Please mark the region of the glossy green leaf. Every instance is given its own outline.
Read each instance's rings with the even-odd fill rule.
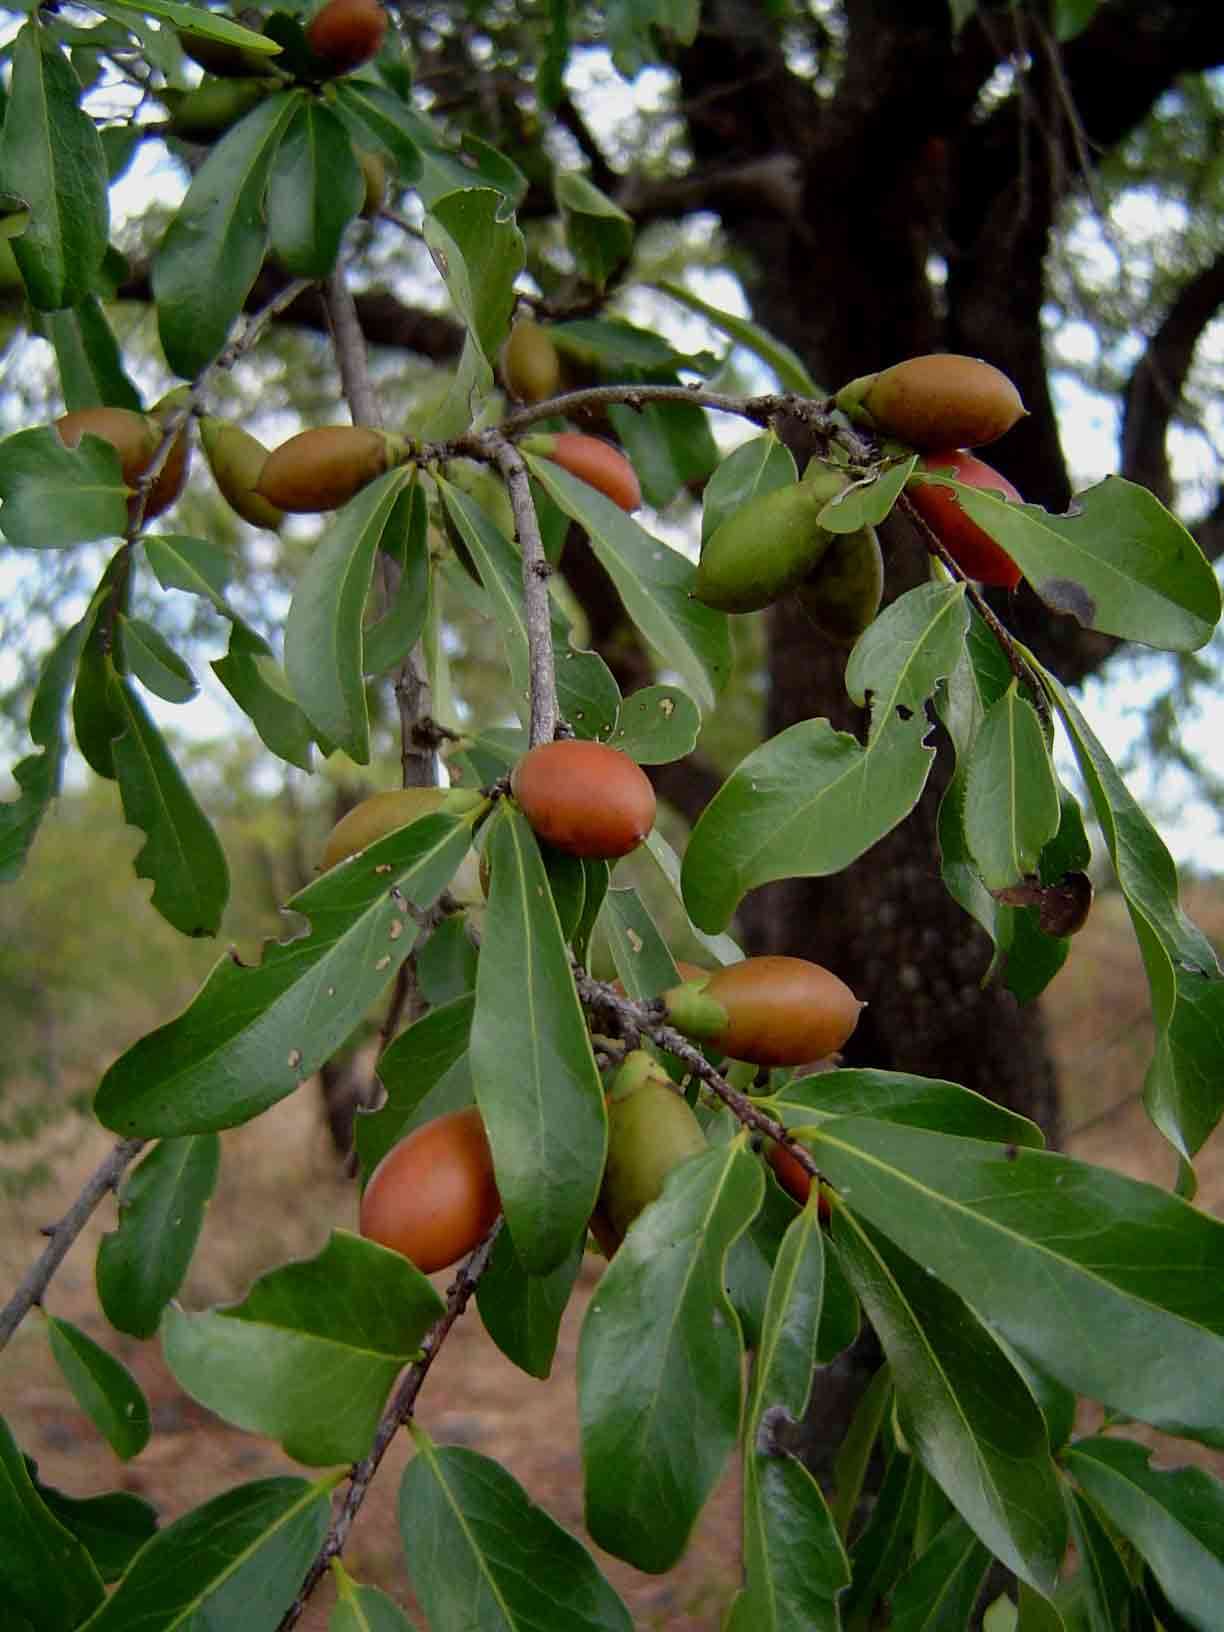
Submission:
[[[655,827],[648,835],[640,852],[652,862],[671,895],[682,910],[684,906],[681,885],[681,861],[671,846]],[[716,964],[724,965],[742,960],[744,954],[738,943],[728,934],[708,935],[689,921],[691,933]]]
[[[109,442],[87,433],[74,450],[66,447],[52,426],[42,426],[16,433],[0,442],[0,525],[9,543],[18,548],[59,549],[97,538],[124,536],[128,526],[127,489],[122,478],[119,457]]]
[[[62,392],[67,410],[106,405],[139,411],[142,405],[139,395],[126,372],[119,347],[97,294],[88,293],[73,307],[43,315],[41,325],[55,351]]]
[[[990,1553],[960,1516],[952,1515],[898,1583],[891,1599],[890,1632],[965,1632],[990,1561]]]
[[[199,686],[188,665],[154,626],[142,619],[128,617],[120,613],[116,621],[117,642],[125,669],[142,682],[146,688],[165,701],[178,704],[190,701],[198,692]]]
[[[829,531],[841,534],[852,533],[863,527],[880,525],[891,512],[908,477],[914,469],[918,455],[888,466],[882,472],[865,479],[857,479],[821,510],[817,521]]]
[[[769,432],[743,443],[725,458],[711,476],[702,494],[702,541],[703,545],[724,521],[753,499],[797,482],[798,472],[793,455],[775,433]]]
[[[843,1116],[861,1116],[943,1132],[1039,1149],[1045,1142],[1037,1124],[981,1095],[954,1083],[905,1073],[853,1068],[822,1072],[788,1082],[774,1094],[777,1115],[789,1126],[795,1127]]]
[[[477,1307],[486,1330],[502,1353],[523,1371],[542,1380],[550,1376],[561,1320],[581,1266],[585,1248],[585,1233],[576,1242],[569,1257],[545,1276],[528,1276],[519,1261],[509,1232],[503,1229],[496,1240],[488,1267],[477,1288]]]
[[[849,1534],[860,1499],[871,1455],[881,1434],[882,1425],[893,1407],[894,1399],[890,1367],[885,1362],[876,1372],[860,1396],[851,1424],[835,1457],[833,1466],[834,1492],[832,1508],[839,1533],[844,1537]],[[828,1266],[838,1265],[843,1278],[845,1273],[837,1256],[830,1254],[827,1259]]]
[[[1072,511],[1056,517],[1035,506],[1010,504],[999,495],[951,480],[958,504],[1015,560],[1040,598],[1054,611],[1071,615],[1085,627],[1172,651],[1196,650],[1208,640],[1221,614],[1220,590],[1213,570],[1190,533],[1146,488],[1112,475],[1076,497]],[[937,479],[919,472],[913,482]]]
[[[760,1165],[737,1140],[684,1160],[668,1174],[662,1195],[638,1216],[603,1276],[584,1319],[577,1361],[588,1531],[598,1544],[644,1571],[665,1572],[681,1556],[699,1512],[719,1476],[739,1432],[742,1336],[723,1284],[727,1251],[759,1209],[764,1183]]]
[[[186,1632],[186,1628],[225,1627],[227,1632],[264,1632],[275,1626],[292,1601],[328,1528],[331,1492],[340,1474],[309,1484],[301,1478],[273,1477],[234,1487],[184,1515],[148,1541],[103,1607],[86,1624],[89,1632]]]
[[[980,1539],[1019,1577],[1045,1592],[1053,1591],[1066,1543],[1066,1520],[1043,1418],[1022,1377],[964,1301],[890,1243],[865,1227],[846,1208],[837,1208],[833,1219],[833,1238],[851,1282],[885,1349],[896,1390],[899,1419],[907,1443]]]
[[[584,860],[585,882],[583,914],[571,938],[571,943],[576,959],[585,965],[589,962],[590,941],[600,914],[610,886],[611,868],[607,860]]]
[[[321,101],[309,100],[299,103],[275,155],[268,184],[268,225],[271,247],[286,270],[294,277],[323,279],[330,275],[334,268],[344,230],[361,208],[365,195],[365,184],[348,130],[332,110]]]
[[[563,939],[568,942],[582,919],[585,905],[585,869],[581,859],[545,845],[542,853],[549,890],[556,910]]]
[[[428,538],[428,509],[422,485],[418,480],[409,489],[395,518],[400,530],[399,538],[383,538],[383,549],[395,566],[398,580],[392,598],[376,621],[366,626],[363,633],[363,665],[366,675],[378,676],[403,662],[421,637],[428,621],[431,591],[431,568]]]
[[[614,317],[604,316],[570,319],[549,325],[549,333],[560,351],[581,363],[596,368],[611,381],[635,370],[686,370],[696,372],[712,372],[717,360],[709,353],[687,354],[677,351],[670,341],[658,332]]]
[[[426,1277],[405,1256],[338,1229],[320,1253],[310,1260],[287,1264],[259,1278],[240,1304],[190,1313],[174,1306],[166,1311],[161,1330],[163,1354],[178,1383],[195,1399],[240,1428],[277,1439],[294,1460],[309,1465],[355,1462],[369,1452],[379,1417],[396,1377],[414,1357],[426,1332],[444,1311],[443,1302]]]
[[[860,1118],[847,1118],[815,1130],[807,1137],[820,1166],[857,1214],[904,1242],[906,1253],[954,1289],[1018,1349],[1067,1386],[1159,1427],[1213,1444],[1224,1442],[1212,1382],[1224,1358],[1224,1225],[1153,1186],[1058,1155]]]
[[[428,1012],[402,1031],[379,1057],[377,1071],[388,1097],[378,1111],[359,1113],[355,1125],[355,1143],[366,1180],[388,1150],[403,1137],[433,1117],[472,1103],[473,1091],[466,1058],[475,1004],[474,993],[465,994]]]
[[[104,1597],[103,1581],[84,1546],[48,1508],[32,1481],[27,1465],[4,1419],[0,1417],[0,1532],[6,1540],[0,1551],[0,1603],[26,1617],[37,1632],[70,1632],[84,1621]]]
[[[617,973],[628,995],[637,1000],[651,998],[680,983],[681,978],[668,948],[636,889],[629,887],[609,888],[600,915],[600,926],[606,935]]]
[[[468,184],[461,190],[449,193],[432,201],[424,225],[424,238],[435,265],[447,288],[458,314],[490,368],[498,350],[507,335],[514,298],[514,283],[525,262],[524,240],[501,192]]]
[[[571,725],[578,736],[606,741],[612,739],[613,729],[621,713],[622,701],[619,686],[603,658],[595,652],[572,647],[562,619],[554,608],[553,639],[558,701],[562,716]]]
[[[168,363],[178,375],[191,379],[220,352],[263,263],[268,235],[264,204],[270,170],[281,142],[301,102],[302,92],[272,94],[220,138],[195,176],[180,207],[167,230],[153,264],[152,281],[162,344]]]
[[[62,635],[45,661],[30,710],[29,733],[36,750],[16,763],[11,774],[20,792],[15,800],[0,802],[0,883],[19,877],[36,834],[50,803],[60,792],[64,760],[67,752],[66,705],[75,677],[78,658],[92,626],[92,618],[87,616]]]
[[[437,813],[395,831],[306,887],[287,904],[310,920],[310,932],[291,940],[266,944],[262,961],[251,967],[225,955],[183,1014],[136,1042],[105,1072],[95,1100],[95,1112],[102,1124],[126,1135],[170,1136],[211,1131],[242,1123],[297,1089],[347,1039],[411,950],[417,931],[408,904],[426,910],[449,881],[471,843],[468,823]]]
[[[799,356],[788,346],[751,321],[721,310],[702,300],[680,284],[663,280],[655,286],[688,309],[704,317],[714,326],[758,357],[772,369],[782,387],[809,397],[819,397],[824,395],[813,380]]]
[[[987,710],[965,761],[963,820],[966,842],[988,890],[1002,889],[1035,872],[1042,849],[1057,831],[1060,817],[1059,795],[1048,742],[1035,709],[1022,695],[1014,678],[1005,693]]]
[[[333,1573],[337,1581],[337,1599],[328,1622],[327,1632],[414,1632],[402,1608],[379,1588],[354,1582],[342,1566],[337,1570],[333,1563]]]
[[[1128,1625],[1128,1612],[1133,1594],[1133,1587],[1127,1567],[1112,1536],[1107,1530],[1092,1505],[1077,1491],[1068,1491],[1068,1507],[1072,1537],[1078,1556],[1077,1584],[1084,1632],[1111,1632]]]
[[[0,138],[0,189],[17,195],[30,208],[29,220],[22,234],[10,241],[31,304],[37,309],[50,311],[77,306],[89,293],[107,247],[109,225],[108,174],[96,123],[79,108],[82,85],[50,30],[31,20],[20,30],[13,45],[9,103]]]
[[[528,454],[527,459],[534,476],[559,507],[588,532],[593,550],[613,580],[629,615],[664,663],[677,671],[702,710],[709,710],[730,674],[730,643],[726,617],[694,600],[690,594],[695,569],[690,561],[648,533],[604,495],[550,461]]]
[[[147,1443],[151,1432],[148,1403],[128,1368],[73,1323],[48,1314],[48,1331],[53,1357],[78,1402],[120,1458],[127,1460],[139,1453]]]
[[[212,826],[171,755],[164,740],[132,686],[120,679],[110,686],[110,700],[122,732],[112,740],[111,751],[126,821],[147,836],[133,863],[136,876],[153,881],[151,903],[179,932],[193,936],[216,934],[229,894],[229,877],[224,852]]]
[[[683,757],[695,746],[701,723],[698,709],[687,693],[674,686],[654,685],[639,690],[623,701],[615,727],[606,740],[642,764],[667,763]]]
[[[110,1584],[122,1576],[139,1550],[157,1530],[157,1512],[147,1501],[126,1491],[114,1491],[87,1498],[75,1498],[42,1483],[37,1477],[37,1465],[29,1462],[29,1472],[38,1496],[55,1519],[81,1543],[105,1583]]]
[[[271,63],[282,47],[263,33],[245,27],[223,14],[173,0],[107,0],[120,11],[130,10],[162,19],[187,33],[236,45],[248,50],[267,54]]]
[[[747,1348],[754,1349],[759,1345],[773,1270],[782,1241],[798,1212],[795,1203],[769,1169],[761,1207],[743,1234],[738,1237],[729,1251],[726,1268],[727,1293],[741,1323]]]
[[[877,1626],[894,1588],[906,1571],[913,1555],[926,1476],[916,1459],[894,1450],[882,1485],[875,1497],[868,1520],[850,1551],[854,1577],[841,1605],[845,1632],[867,1632]]]
[[[1218,1065],[1224,1043],[1224,980],[1211,943],[1179,908],[1177,870],[1166,847],[1126,788],[1116,768],[1065,689],[1049,673],[1043,675],[1065,726],[1131,917],[1151,992],[1156,1039],[1154,1055],[1145,1080],[1144,1101],[1150,1118],[1168,1141],[1187,1159],[1200,1148],[1224,1112],[1224,1083]]]
[[[925,704],[956,663],[964,640],[967,616],[962,588],[929,583],[898,598],[866,631],[852,653],[846,672],[847,691],[860,705],[870,698],[871,728],[866,748],[851,734],[835,731],[827,719],[806,720],[789,728],[745,757],[704,810],[690,837],[682,872],[684,899],[693,922],[711,933],[725,928],[744,894],[754,887],[778,878],[822,876],[841,871],[904,818],[919,798],[934,758]]]
[[[144,1339],[155,1333],[163,1308],[179,1289],[197,1243],[206,1207],[215,1187],[220,1161],[220,1144],[215,1133],[160,1141],[128,1175],[119,1194],[119,1228],[105,1235],[97,1248],[96,1283],[102,1310],[114,1328]]]
[[[621,404],[610,404],[607,415],[638,477],[646,503],[662,510],[691,485],[702,484],[718,464],[720,456],[705,410],[694,404],[682,402],[647,402],[636,408]],[[639,378],[650,384],[680,384],[679,377],[669,370],[645,372],[632,371],[616,383],[632,383]]]
[[[633,1632],[628,1612],[585,1548],[530,1499],[521,1486],[493,1460],[460,1447],[436,1446],[413,1425],[417,1453],[405,1470],[399,1493],[399,1522],[411,1583],[424,1608],[431,1632],[533,1632],[537,1628],[565,1628],[567,1632]]]
[[[369,718],[363,674],[364,615],[376,554],[385,536],[395,537],[404,522],[411,472],[396,467],[364,488],[336,515],[319,540],[298,581],[285,624],[285,668],[294,696],[317,731],[361,765],[369,761]]]
[[[1066,1465],[1091,1499],[1148,1564],[1169,1603],[1187,1626],[1210,1632],[1219,1626],[1221,1601],[1224,1594],[1224,1483],[1201,1467],[1185,1466],[1159,1471],[1150,1466],[1151,1449],[1127,1440],[1099,1438],[1079,1440],[1065,1454]]]
[[[633,220],[579,171],[558,172],[554,179],[554,194],[561,218],[567,245],[574,257],[580,277],[598,289],[604,288],[609,279],[628,258],[633,248],[635,229]]]
[[[603,1092],[537,841],[521,814],[503,804],[485,846],[492,873],[478,971],[470,1050],[475,1095],[489,1136],[499,1193],[519,1260],[528,1274],[545,1275],[567,1260],[576,1240],[584,1234],[601,1183],[607,1140]]]

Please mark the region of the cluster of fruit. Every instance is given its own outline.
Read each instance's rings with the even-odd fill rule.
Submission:
[[[784,956],[762,956],[710,971],[686,963],[677,966],[683,981],[657,999],[659,1013],[683,1036],[719,1055],[765,1068],[810,1064],[838,1052],[854,1030],[862,1006],[842,980],[816,963]],[[405,1255],[426,1273],[449,1267],[479,1244],[500,1211],[489,1145],[478,1109],[471,1107],[434,1118],[395,1144],[372,1173],[361,1200],[360,1229],[365,1236]],[[510,793],[541,841],[572,856],[613,860],[629,853],[646,837],[655,820],[655,794],[640,767],[628,755],[598,742],[566,738],[529,749],[510,774]],[[706,1148],[706,1135],[693,1108],[653,1054],[637,1048],[625,1055],[607,1091],[608,1153],[600,1196],[589,1229],[610,1257],[639,1213],[660,1194],[669,1172],[685,1158]],[[470,809],[479,796],[469,790],[409,789],[375,795],[344,817],[328,840],[321,864],[330,868],[394,829],[433,811]],[[786,1148],[770,1144],[765,1153],[781,1183],[802,1204],[810,1192],[810,1175]]]

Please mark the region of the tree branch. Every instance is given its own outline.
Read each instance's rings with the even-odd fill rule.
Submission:
[[[552,741],[556,735],[559,715],[551,625],[551,609],[547,583],[552,570],[545,554],[529,483],[529,472],[521,454],[503,435],[492,433],[489,439],[494,461],[507,484],[521,553],[524,607],[529,653],[530,714],[529,741],[531,747]]]

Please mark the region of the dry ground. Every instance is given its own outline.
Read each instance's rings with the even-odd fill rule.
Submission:
[[[53,1369],[37,1316],[28,1319],[0,1361],[0,1407],[47,1481],[79,1496],[119,1486],[144,1494],[167,1521],[230,1485],[291,1468],[277,1446],[231,1429],[184,1396],[161,1363],[157,1346],[116,1336],[98,1314],[92,1286],[93,1253],[102,1230],[113,1226],[113,1210],[104,1206],[57,1276],[47,1302],[52,1312],[74,1320],[126,1360],[149,1395],[156,1431],[150,1444],[129,1466],[119,1464],[76,1407]],[[1136,1099],[1149,1044],[1145,990],[1121,902],[1105,898],[1051,991],[1046,1011],[1063,1077],[1071,1151],[1077,1156],[1166,1185],[1174,1162]],[[193,1307],[236,1298],[265,1267],[318,1251],[332,1227],[354,1225],[353,1185],[338,1175],[306,1094],[225,1137],[222,1178],[183,1298]],[[419,1418],[436,1440],[470,1446],[500,1460],[562,1524],[582,1529],[574,1370],[577,1334],[599,1267],[590,1261],[564,1322],[553,1378],[545,1385],[520,1374],[494,1349],[474,1312],[456,1328],[422,1395]],[[640,1632],[715,1632],[738,1571],[738,1496],[732,1472],[707,1507],[684,1562],[666,1577],[648,1577],[604,1555],[599,1560],[626,1599]],[[76,1149],[58,1160],[56,1190],[0,1204],[0,1289],[10,1287],[38,1249],[37,1228],[54,1216],[109,1145],[98,1133],[83,1132]],[[384,1587],[413,1612],[393,1511],[404,1451],[391,1452],[344,1555],[353,1575]],[[1200,1204],[1224,1216],[1224,1140],[1217,1133],[1200,1161]],[[1218,891],[1202,891],[1189,905],[1218,943],[1224,930],[1224,904]],[[302,1625],[323,1632],[332,1593],[325,1584]],[[1165,1461],[1213,1459],[1194,1445],[1167,1441],[1161,1449]]]

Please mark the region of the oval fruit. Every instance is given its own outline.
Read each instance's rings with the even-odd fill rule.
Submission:
[[[84,434],[95,435],[110,443],[119,455],[123,482],[134,489],[157,454],[164,434],[159,420],[152,415],[121,408],[100,406],[70,411],[55,422],[59,436],[67,447],[76,448]],[[143,513],[144,521],[151,520],[168,508],[178,496],[185,480],[189,451],[185,426],[171,446],[170,454],[149,491]],[[134,495],[128,504],[129,516],[134,521],[138,508],[138,500]]]
[[[642,500],[640,484],[632,465],[619,449],[595,437],[573,432],[562,432],[551,436],[527,439],[524,446],[548,458],[601,492],[624,511],[631,512],[640,507]]]
[[[850,533],[835,536],[813,572],[797,586],[796,594],[807,616],[818,632],[834,643],[847,646],[853,645],[879,612],[884,586],[884,562],[875,529],[867,526]]]
[[[320,871],[325,871],[367,847],[390,832],[444,808],[451,791],[440,787],[411,787],[380,792],[368,797],[346,813],[335,825],[326,842],[319,865]]]
[[[678,1028],[699,1041],[709,1043],[730,1057],[769,1067],[798,1065],[824,1058],[840,1049],[854,1030],[863,1005],[841,979],[822,966],[803,959],[778,955],[750,958],[715,971],[698,992],[691,987],[676,987],[663,998],[669,1015]]]
[[[703,546],[694,581],[693,594],[700,602],[726,612],[744,613],[759,610],[773,603],[812,571],[835,536],[820,525],[817,518],[824,507],[846,485],[843,477],[831,472],[780,488],[751,499],[717,526]]]
[[[561,379],[560,359],[556,348],[546,329],[529,316],[516,320],[501,354],[501,370],[508,392],[519,401],[534,404],[556,395]]]
[[[440,1116],[414,1130],[389,1150],[374,1170],[360,1200],[359,1231],[366,1238],[404,1255],[426,1274],[450,1267],[480,1244],[502,1210],[494,1179],[492,1158],[483,1122],[475,1106]]]
[[[1016,387],[1003,372],[981,359],[948,353],[913,357],[877,373],[854,380],[837,394],[837,405],[852,418],[918,449],[935,450],[951,446],[972,447],[995,441],[1027,413]]]
[[[780,1184],[801,1207],[806,1205],[811,1192],[812,1177],[788,1148],[770,1139],[765,1148],[766,1158]],[[817,1201],[818,1216],[823,1222],[830,1218],[830,1206],[824,1195],[820,1194]]]
[[[511,791],[537,836],[564,852],[589,859],[614,859],[630,852],[646,837],[655,822],[656,802],[653,787],[639,765],[629,755],[603,744],[581,739],[566,739],[538,745],[521,758],[511,774]]]
[[[283,512],[263,498],[255,490],[268,456],[268,450],[264,445],[238,425],[214,416],[203,416],[199,422],[200,435],[206,459],[219,491],[228,504],[240,517],[253,525],[272,530],[278,529],[283,520]]]
[[[168,125],[171,134],[183,140],[199,143],[211,143],[249,112],[281,82],[269,77],[207,79],[184,95],[174,106]]]
[[[381,48],[389,23],[388,14],[377,0],[328,0],[307,26],[305,31],[307,43],[314,55],[327,64],[334,75],[344,75],[371,60]]]
[[[930,482],[917,482],[907,486],[905,494],[963,572],[971,579],[987,584],[1014,590],[1023,575],[1015,562],[963,509],[952,487]],[[1023,502],[1020,494],[1003,475],[967,451],[954,449],[925,456],[919,467],[928,471],[948,470],[955,479],[976,488],[999,493],[1010,502]]]
[[[364,219],[375,219],[385,205],[388,186],[388,174],[386,162],[380,153],[364,148],[354,148],[364,186],[363,202],[360,213]]]
[[[666,1177],[681,1161],[708,1148],[705,1135],[693,1111],[655,1060],[643,1051],[634,1051],[627,1056],[608,1094],[608,1152],[598,1209],[619,1242],[644,1208],[661,1194]]]
[[[315,513],[340,508],[368,483],[385,473],[403,450],[402,440],[367,426],[336,426],[303,430],[267,455],[255,492],[280,510],[297,513]]]

